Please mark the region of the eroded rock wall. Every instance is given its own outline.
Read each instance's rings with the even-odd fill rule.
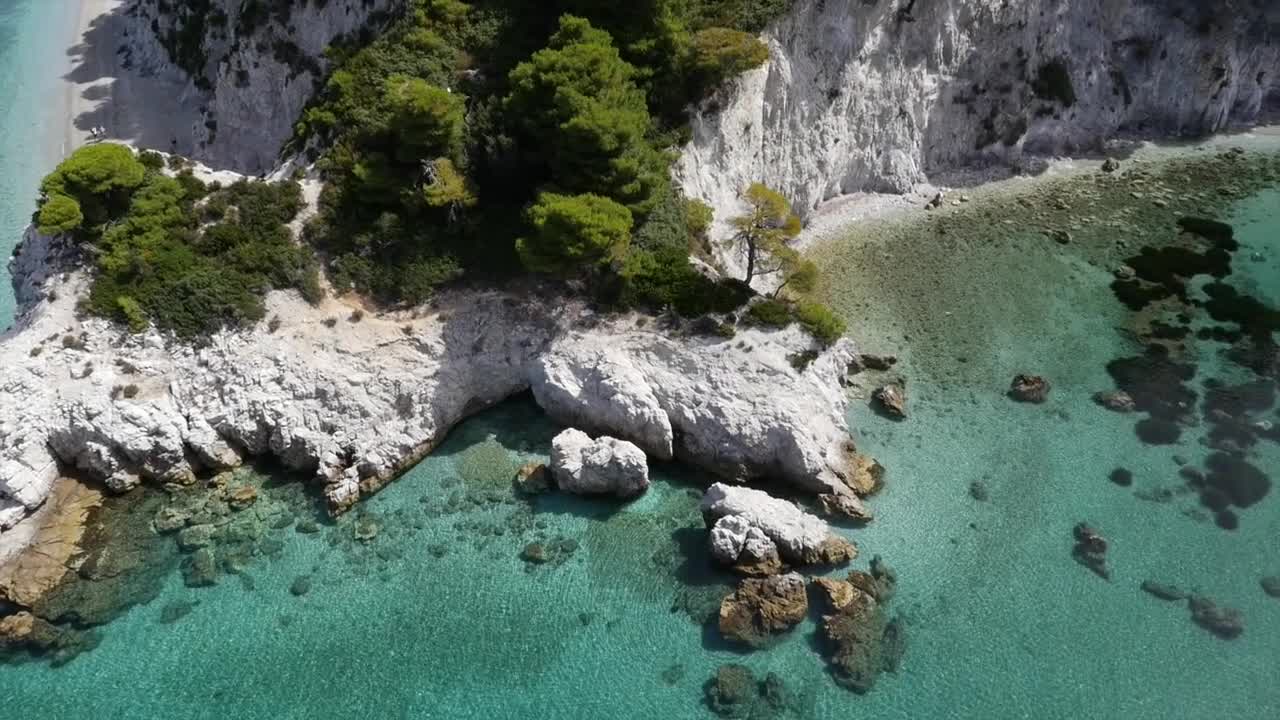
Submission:
[[[125,11],[128,64],[136,71],[144,75],[160,75],[186,84],[185,94],[195,97],[202,112],[192,120],[191,138],[180,138],[177,150],[214,166],[251,174],[265,173],[276,165],[282,145],[291,137],[295,123],[328,69],[324,50],[339,39],[378,25],[404,5],[404,0],[294,0],[284,3],[257,3],[257,12],[246,12],[244,0],[131,0]]]
[[[738,193],[753,181],[762,181],[784,192],[803,214],[836,195],[859,191],[905,192],[934,173],[981,161],[1018,164],[1025,153],[1058,154],[1090,151],[1115,135],[1160,136],[1200,135],[1255,121],[1280,99],[1280,3],[1263,0],[798,0],[793,10],[765,33],[772,57],[767,66],[748,73],[705,104],[693,122],[693,140],[686,146],[677,170],[688,195],[710,201],[722,221],[736,210]]]

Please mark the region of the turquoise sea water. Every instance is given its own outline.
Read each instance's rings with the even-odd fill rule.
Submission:
[[[61,156],[66,114],[65,88],[60,79],[68,65],[67,52],[80,4],[71,0],[0,0],[0,259],[6,263],[13,247],[18,243],[35,207],[35,195],[40,179],[51,170]],[[13,296],[9,291],[7,269],[1,270],[4,292],[0,292],[0,327],[7,326],[13,315]]]

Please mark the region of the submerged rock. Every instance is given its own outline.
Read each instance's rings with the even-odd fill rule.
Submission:
[[[50,656],[55,666],[64,664],[91,647],[95,641],[93,637],[85,633],[60,627],[28,612],[23,611],[0,618],[0,662],[10,653],[25,652],[38,656]]]
[[[1045,378],[1034,375],[1019,374],[1014,377],[1009,390],[1009,396],[1017,401],[1031,403],[1042,403],[1046,401],[1050,390],[1050,384]]]
[[[879,388],[873,392],[872,397],[878,408],[886,415],[895,419],[903,419],[907,416],[905,387],[900,383],[890,383]]]
[[[210,548],[202,547],[194,552],[183,564],[183,575],[184,583],[189,587],[208,587],[216,584],[218,572],[216,557]]]
[[[980,502],[987,502],[990,498],[990,493],[988,488],[984,482],[980,480],[974,480],[969,487],[969,493],[972,498]]]
[[[1260,585],[1263,591],[1269,596],[1280,599],[1280,575],[1263,577],[1260,581]]]
[[[1111,391],[1109,392],[1098,392],[1093,395],[1093,399],[1095,403],[1111,411],[1122,413],[1129,413],[1136,410],[1136,404],[1134,399],[1129,393],[1122,391]]]
[[[759,693],[755,677],[749,668],[738,664],[727,664],[719,667],[714,677],[708,681],[704,689],[707,704],[714,713],[725,718],[749,718]]]
[[[649,485],[647,460],[643,451],[633,443],[609,437],[601,437],[593,440],[584,432],[568,428],[553,439],[550,468],[557,485],[562,491],[590,495],[611,495],[625,499],[633,498],[643,493]]]
[[[1113,158],[1109,157],[1102,163],[1101,171],[1107,173],[1114,173],[1120,169],[1120,162]]]
[[[1150,580],[1144,580],[1140,586],[1143,591],[1153,596],[1163,600],[1172,601],[1178,601],[1188,599],[1188,594],[1175,586],[1165,584]]]
[[[840,564],[856,557],[856,548],[849,541],[834,533],[826,522],[802,510],[789,501],[774,498],[761,491],[745,487],[716,483],[706,491],[700,506],[704,519],[712,528],[720,518],[731,515],[739,516],[750,525],[756,527],[776,545],[783,560],[796,565],[821,564]]]
[[[1127,487],[1133,485],[1133,473],[1125,468],[1114,468],[1109,475],[1109,479],[1112,483],[1123,487]]]
[[[899,620],[889,621],[885,609],[896,589],[896,573],[877,556],[872,559],[870,572],[852,571],[845,581],[822,578],[814,580],[814,585],[824,599],[828,613],[823,615],[822,630],[826,645],[824,651],[836,682],[846,688],[861,693],[870,691],[882,671],[897,672],[905,647],[905,630]]]
[[[1244,630],[1244,624],[1243,615],[1239,610],[1220,606],[1210,598],[1196,595],[1188,598],[1188,606],[1191,612],[1193,622],[1221,638],[1226,639],[1233,639],[1240,636]]]
[[[763,578],[748,578],[743,580],[735,591],[721,602],[719,614],[719,629],[724,637],[754,648],[764,647],[773,640],[773,636],[792,628],[806,617],[808,609],[804,578],[795,572]]]
[[[160,624],[171,624],[175,623],[191,613],[198,604],[198,601],[175,601],[167,604],[162,608],[159,620]]]
[[[248,485],[241,485],[231,490],[226,494],[227,502],[231,509],[241,511],[254,504],[258,497],[258,492],[256,488]]]
[[[1104,579],[1110,579],[1110,571],[1106,564],[1107,543],[1100,533],[1085,523],[1079,523],[1074,527],[1073,532],[1076,541],[1072,553],[1074,559]]]
[[[308,594],[312,586],[312,579],[310,575],[300,575],[294,579],[290,586],[289,591],[293,596],[298,597]]]

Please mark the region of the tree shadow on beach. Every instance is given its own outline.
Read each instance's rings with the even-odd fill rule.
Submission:
[[[131,47],[126,4],[119,4],[91,21],[76,43],[67,50],[72,69],[62,78],[72,85],[71,91],[75,96],[69,108],[72,127],[86,135],[96,128],[105,128],[104,138],[127,142],[138,147],[191,154],[195,148],[190,125],[198,113],[187,98],[192,94],[187,83],[175,77],[163,77],[138,66]],[[69,138],[69,145],[78,144],[79,139]]]

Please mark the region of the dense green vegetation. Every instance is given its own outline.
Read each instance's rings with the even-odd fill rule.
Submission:
[[[37,219],[41,231],[70,233],[87,247],[88,254],[95,259],[96,273],[85,306],[89,312],[124,322],[137,332],[152,324],[186,338],[208,334],[222,327],[259,319],[263,315],[262,295],[271,288],[296,287],[310,297],[319,298],[318,270],[308,251],[294,243],[287,226],[302,205],[300,188],[294,183],[240,183],[224,188],[206,186],[188,170],[167,176],[157,154],[135,157],[132,151],[121,145],[101,144],[84,147],[65,160],[41,185],[44,194]]]
[[[710,258],[707,235],[713,219],[710,207],[684,197],[669,177],[675,149],[684,138],[685,111],[726,80],[766,61],[769,51],[753,34],[790,5],[789,0],[642,0],[632,3],[561,0],[533,3],[511,0],[408,0],[402,14],[375,18],[375,27],[330,49],[331,73],[297,124],[292,149],[310,152],[326,181],[317,213],[302,236],[324,261],[337,291],[357,291],[385,303],[422,303],[441,285],[462,278],[486,281],[530,272],[569,281],[613,307],[671,310],[688,317],[736,311],[750,300],[752,275],[778,274],[782,292],[805,294],[813,283],[813,267],[786,245],[800,227],[784,197],[760,185],[745,190],[753,213],[733,221],[751,262],[745,279],[722,279],[690,262],[690,256]],[[98,270],[88,309],[142,327],[150,322],[187,337],[260,317],[265,290],[292,286],[315,298],[320,292],[315,264],[283,227],[300,208],[299,190],[292,184],[243,183],[211,190],[155,153],[136,156],[118,145],[95,145],[76,154],[46,180],[38,222],[46,232],[72,232],[92,247]],[[247,2],[236,18],[220,17],[207,2],[187,4],[165,40],[187,68],[203,64],[195,50],[205,28],[233,28],[243,39],[266,25],[285,27],[296,4],[293,0]],[[820,336],[832,334],[831,322],[812,309],[779,298],[755,305],[753,318],[779,325],[797,319]]]
[[[410,10],[364,47],[341,46],[330,51],[335,70],[298,124],[294,147],[312,147],[328,182],[319,216],[308,228],[308,238],[323,252],[339,288],[351,288],[389,302],[422,300],[429,281],[502,276],[528,271],[587,281],[589,289],[613,303],[699,315],[744,297],[741,289],[708,279],[687,265],[689,252],[704,252],[710,208],[686,200],[670,182],[669,171],[687,106],[727,78],[764,62],[768,50],[752,34],[769,14],[784,10],[786,3],[655,0],[618,4],[568,0],[529,4],[509,0],[413,0]]]

